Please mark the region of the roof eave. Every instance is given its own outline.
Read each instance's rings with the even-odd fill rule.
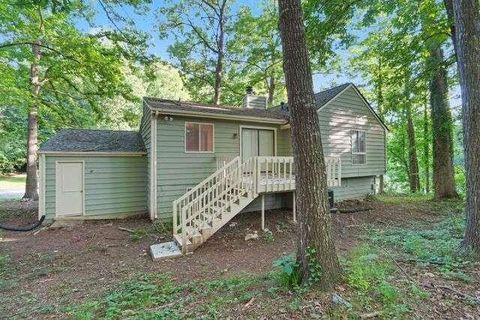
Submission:
[[[289,122],[285,119],[281,119],[261,117],[257,117],[237,115],[233,115],[223,114],[204,112],[200,112],[181,110],[176,110],[159,108],[153,107],[145,100],[144,100],[146,104],[152,112],[163,113],[170,115],[188,116],[192,117],[205,118],[220,119],[231,120],[248,121],[262,123],[281,124],[285,124]]]
[[[51,155],[68,156],[83,156],[87,155],[96,156],[142,156],[148,154],[145,152],[129,152],[107,151],[53,151],[39,150],[38,153],[41,154]]]

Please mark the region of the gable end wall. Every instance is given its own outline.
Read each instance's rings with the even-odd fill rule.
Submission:
[[[385,146],[385,129],[378,120],[353,87],[349,87],[326,105],[318,111],[323,148],[325,156],[340,156],[342,163],[342,178],[373,176],[384,174],[386,169]],[[364,130],[366,133],[366,164],[358,165],[352,164],[351,133],[352,130]]]

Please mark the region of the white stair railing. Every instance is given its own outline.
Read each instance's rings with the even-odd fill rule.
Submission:
[[[330,187],[341,186],[341,161],[340,157],[325,157],[325,163],[327,179],[327,186]]]
[[[214,228],[216,222],[221,221],[229,217],[224,217],[227,213],[234,214],[238,212],[229,212],[229,208],[242,197],[249,196],[253,197],[255,192],[255,178],[245,179],[246,176],[255,174],[253,157],[241,163],[240,158],[236,158],[217,171],[173,203],[173,231],[174,235],[181,234],[181,239],[182,251],[186,248],[187,243],[197,236],[201,238],[203,230]]]

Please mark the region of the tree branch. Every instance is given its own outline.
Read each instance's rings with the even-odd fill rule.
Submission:
[[[78,60],[70,56],[65,54],[58,50],[47,45],[42,44],[31,41],[23,41],[21,42],[16,42],[6,43],[0,44],[0,49],[11,47],[27,45],[34,45],[47,49],[60,55],[67,59],[71,60],[77,63],[81,63]]]

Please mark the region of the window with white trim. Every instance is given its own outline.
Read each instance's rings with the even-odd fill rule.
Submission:
[[[357,130],[352,130],[351,136],[352,150],[352,164],[365,164],[366,162],[366,133],[365,131]]]
[[[185,152],[196,152],[209,153],[214,151],[214,128],[213,124],[205,123],[185,122]]]

